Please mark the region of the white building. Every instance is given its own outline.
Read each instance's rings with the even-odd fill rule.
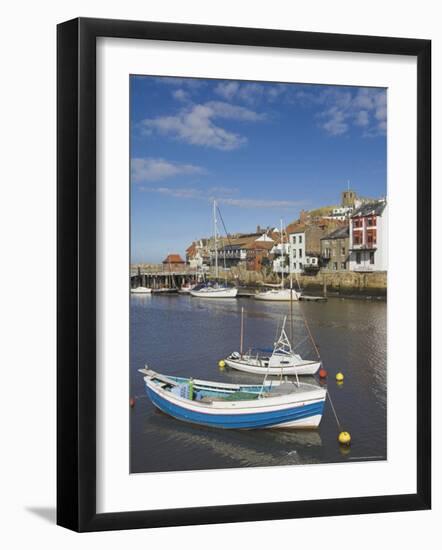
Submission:
[[[384,200],[364,204],[353,213],[350,220],[349,255],[349,271],[369,272],[374,271],[387,271],[388,259],[388,205]]]
[[[305,230],[301,229],[295,233],[289,234],[290,256],[290,273],[301,273],[304,269],[304,265],[307,261],[305,249],[305,243],[306,239]]]
[[[289,243],[278,243],[271,249],[271,253],[274,257],[273,264],[273,271],[276,273],[289,273],[289,269],[288,258],[290,258],[290,247]]]
[[[325,216],[325,219],[332,219],[337,220],[344,221],[349,218],[352,213],[354,209],[353,207],[349,206],[343,206],[335,208],[334,208],[331,213],[327,216]]]

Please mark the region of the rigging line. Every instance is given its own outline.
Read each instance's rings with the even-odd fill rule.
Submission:
[[[217,211],[223,227],[225,232],[228,243],[231,248],[232,245],[226,227],[225,223],[222,216],[221,212],[218,206],[216,206]],[[224,267],[225,271],[226,269],[226,254],[224,249],[223,259]]]
[[[333,404],[329,391],[327,391],[327,396],[329,400],[334,416],[339,430],[342,431],[342,427],[337,415],[336,411]]]
[[[318,349],[311,332],[305,316],[301,306],[299,309],[303,318],[304,322],[312,343],[316,352],[318,359],[320,359],[320,354]]]
[[[309,337],[308,334],[304,339],[299,342],[298,343],[297,345],[292,348],[293,350],[293,351],[299,348],[302,344],[306,342]]]
[[[226,226],[223,219],[221,212],[218,206],[216,208],[223,226],[228,242],[231,247],[231,243],[228,232],[227,231]]]

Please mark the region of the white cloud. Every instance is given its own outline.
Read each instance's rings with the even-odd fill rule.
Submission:
[[[363,110],[356,112],[354,119],[354,123],[358,126],[362,126],[363,127],[368,125],[369,123],[369,116],[367,111]]]
[[[387,108],[386,101],[386,91],[373,88],[360,88],[354,93],[337,89],[327,89],[315,99],[315,103],[324,105],[325,109],[316,115],[320,122],[320,126],[328,133],[335,136],[342,135],[348,132],[352,125],[364,129],[363,136],[370,137],[384,135],[386,131]],[[309,101],[308,95],[303,95],[302,99]]]
[[[225,82],[220,82],[214,89],[215,93],[219,95],[225,99],[230,100],[235,96],[238,91],[239,87],[239,83],[236,81],[229,81]]]
[[[304,201],[275,200],[260,199],[246,198],[221,198],[217,200],[219,203],[242,208],[271,208],[282,209],[298,207],[304,203]]]
[[[145,120],[140,124],[146,133],[156,131],[163,135],[167,135],[187,143],[223,150],[233,150],[245,144],[248,140],[239,134],[225,129],[214,123],[215,119],[228,119],[253,122],[265,119],[263,115],[240,106],[217,101],[211,101],[206,103],[193,105],[182,109],[176,116],[162,116]]]
[[[188,101],[189,99],[189,93],[184,90],[180,88],[181,89],[174,90],[172,93],[172,95],[176,100],[181,101]]]
[[[165,84],[173,86],[185,87],[189,89],[194,90],[205,87],[207,83],[206,79],[191,78],[179,77],[155,77],[155,81],[161,84]]]
[[[251,208],[292,209],[304,204],[304,201],[277,200],[265,199],[258,199],[242,197],[237,197],[225,196],[238,193],[238,189],[225,187],[214,187],[209,190],[191,187],[189,188],[162,187],[151,187],[141,188],[143,191],[156,193],[167,196],[180,199],[186,199],[201,200],[209,202],[216,198],[218,203],[241,208]]]
[[[157,181],[180,175],[198,175],[205,174],[206,170],[201,167],[190,164],[183,164],[169,161],[159,158],[134,158],[131,162],[131,170],[132,180],[135,182]]]
[[[343,110],[342,110],[337,107],[332,107],[326,111],[321,115],[326,119],[324,123],[322,123],[322,128],[326,130],[329,134],[334,135],[340,135],[346,133],[349,127],[348,123],[345,122],[346,116]]]
[[[273,85],[267,84],[264,85],[256,82],[246,82],[242,83],[237,81],[222,81],[214,89],[215,93],[222,97],[222,98],[230,101],[234,99],[247,103],[251,105],[255,105],[259,102],[265,100],[270,102],[274,101],[282,94],[286,91],[287,87],[282,84],[277,84]]]

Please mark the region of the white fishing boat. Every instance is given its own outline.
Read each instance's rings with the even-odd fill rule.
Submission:
[[[287,317],[284,317],[279,338],[272,348],[251,349],[244,354],[242,350],[243,346],[243,309],[241,315],[241,325],[240,352],[235,351],[224,360],[229,367],[242,371],[255,374],[264,374],[272,376],[303,375],[314,375],[321,368],[321,360],[306,360],[294,351],[285,329]]]
[[[235,298],[237,295],[238,289],[234,287],[229,287],[226,282],[222,283],[219,282],[218,247],[218,237],[217,214],[216,200],[213,203],[214,238],[214,248],[215,270],[215,281],[202,284],[197,286],[190,291],[190,293],[193,297],[204,298]]]
[[[154,406],[170,416],[186,422],[223,429],[312,428],[318,427],[322,417],[327,392],[325,388],[311,384],[292,381],[276,381],[264,379],[263,384],[243,385],[161,375],[146,367],[138,371],[143,374],[147,394]]]
[[[137,286],[139,287],[131,288],[130,291],[133,294],[150,294],[152,291],[152,289],[147,287],[141,286]]]
[[[266,291],[259,292],[254,295],[254,299],[268,301],[297,301],[301,295],[301,292],[296,291],[293,287],[292,277],[290,275],[290,288],[284,288],[284,268],[282,265],[281,270],[281,282],[278,284],[266,284],[263,286],[270,287]],[[282,221],[281,219],[280,228],[280,236],[281,256],[284,257],[284,234]]]

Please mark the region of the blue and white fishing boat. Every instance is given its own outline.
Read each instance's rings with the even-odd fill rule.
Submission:
[[[165,413],[175,418],[186,422],[223,429],[310,428],[317,428],[322,417],[327,390],[322,387],[297,381],[267,381],[265,378],[262,384],[246,385],[226,383],[163,375],[157,373],[147,367],[138,371],[144,375],[147,395],[155,406]]]

